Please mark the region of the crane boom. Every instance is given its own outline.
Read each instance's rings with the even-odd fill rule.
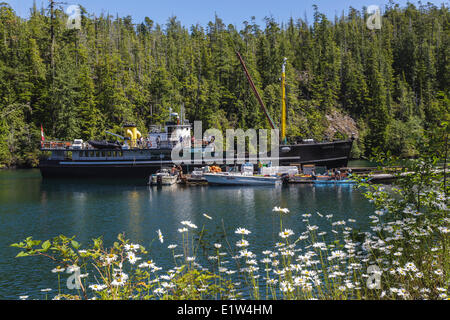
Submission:
[[[110,131],[105,131],[106,133],[120,138],[124,140],[126,139],[126,138],[120,135],[114,133],[108,132]]]
[[[241,56],[237,50],[236,53],[247,77],[247,79],[262,109],[270,124],[272,128],[272,129],[276,129],[275,123],[274,122],[271,118],[254,84],[250,75],[249,74],[244,62]]]

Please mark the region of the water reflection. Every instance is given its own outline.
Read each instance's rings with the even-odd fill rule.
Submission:
[[[127,203],[129,212],[128,221],[128,230],[134,230],[137,239],[143,239],[142,230],[141,216],[142,212],[141,201],[141,195],[142,193],[136,190],[131,190],[126,193]]]
[[[254,252],[266,249],[279,241],[280,216],[283,220],[283,227],[292,229],[298,235],[306,229],[302,214],[312,213],[311,223],[327,228],[315,213],[334,214],[333,220],[357,219],[360,228],[364,229],[366,221],[363,217],[371,214],[371,206],[364,198],[359,190],[353,190],[351,186],[337,185],[328,186],[294,185],[274,187],[225,187],[197,186],[189,187],[177,186],[151,187],[126,181],[81,181],[55,180],[41,181],[38,171],[0,172],[0,224],[0,244],[2,251],[0,258],[0,272],[4,278],[0,281],[9,285],[0,285],[0,298],[14,298],[27,292],[32,296],[34,289],[39,295],[39,290],[46,287],[57,288],[54,275],[49,272],[25,282],[17,279],[29,279],[28,270],[36,268],[36,261],[28,259],[13,259],[17,251],[9,247],[10,243],[19,241],[31,235],[36,239],[47,239],[60,234],[71,236],[76,235],[83,246],[96,237],[103,236],[106,245],[112,245],[118,233],[124,232],[130,240],[151,248],[152,256],[159,265],[172,267],[172,256],[166,245],[173,243],[181,245],[181,236],[177,229],[181,227],[180,221],[189,220],[198,226],[199,230],[204,226],[209,239],[212,243],[225,241],[222,234],[226,233],[228,242],[233,243],[239,238],[233,233],[237,227],[244,227],[252,231],[248,238]],[[272,210],[275,206],[289,208],[290,212],[281,216]],[[158,228],[163,232],[164,245],[156,241]],[[204,213],[211,216],[212,220],[205,218]]]

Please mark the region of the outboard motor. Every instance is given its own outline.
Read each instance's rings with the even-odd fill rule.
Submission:
[[[283,184],[288,184],[289,182],[289,174],[287,173],[285,173],[281,175],[281,179]]]
[[[162,184],[162,176],[161,175],[157,175],[156,180],[158,181],[156,181],[158,186],[161,186]]]

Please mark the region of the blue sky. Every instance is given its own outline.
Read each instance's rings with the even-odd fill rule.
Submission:
[[[86,8],[88,12],[99,16],[102,12],[122,16],[132,15],[134,23],[140,23],[147,16],[157,23],[165,24],[168,18],[174,15],[180,20],[183,25],[188,27],[197,23],[204,26],[213,19],[216,13],[226,24],[233,24],[240,29],[243,21],[250,21],[251,17],[255,16],[257,25],[264,25],[264,16],[271,16],[280,23],[288,21],[290,17],[301,18],[307,17],[310,22],[313,16],[312,4],[317,4],[320,12],[325,13],[329,18],[333,18],[335,14],[341,15],[343,9],[346,14],[350,6],[360,10],[364,6],[379,5],[382,10],[389,0],[285,0],[281,1],[277,0],[184,0],[55,0],[59,2],[63,2],[62,7],[66,8],[72,4],[79,4]],[[11,0],[7,1],[20,16],[27,17],[29,13],[29,9],[33,4],[33,0]],[[423,3],[431,2],[439,7],[444,2],[448,7],[448,1],[442,0],[424,0]],[[38,8],[48,5],[48,0],[35,0]],[[396,0],[395,2],[403,6],[408,2],[405,0]],[[419,1],[411,0],[416,5]]]

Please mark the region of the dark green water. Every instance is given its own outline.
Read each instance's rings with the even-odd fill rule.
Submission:
[[[40,257],[16,258],[17,248],[8,247],[11,243],[18,242],[28,236],[43,240],[62,234],[69,236],[76,235],[79,242],[85,245],[94,237],[103,236],[106,243],[111,245],[118,233],[124,232],[128,238],[149,248],[157,265],[164,267],[173,267],[171,253],[166,246],[173,243],[181,245],[181,236],[176,230],[181,227],[180,221],[190,220],[200,228],[205,225],[211,242],[220,241],[218,233],[222,233],[222,220],[231,243],[237,240],[233,230],[241,226],[252,231],[248,237],[253,252],[258,253],[265,249],[272,249],[274,243],[279,241],[279,214],[271,211],[274,206],[289,208],[290,212],[283,220],[283,226],[291,229],[297,234],[305,230],[302,214],[313,213],[310,223],[314,223],[314,213],[334,214],[333,220],[357,219],[356,227],[363,231],[368,229],[368,216],[373,213],[372,205],[365,199],[359,190],[353,189],[350,185],[328,186],[293,185],[280,187],[186,187],[178,186],[158,188],[125,183],[56,181],[42,181],[39,170],[0,170],[0,299],[17,299],[21,295],[27,295],[31,298],[45,299],[45,295],[39,290],[52,287],[52,297],[57,293],[57,277],[49,271],[56,266],[48,260]],[[164,237],[164,245],[155,240],[159,228]],[[205,219],[204,213],[210,215],[213,220]],[[64,283],[67,275],[63,273]]]

